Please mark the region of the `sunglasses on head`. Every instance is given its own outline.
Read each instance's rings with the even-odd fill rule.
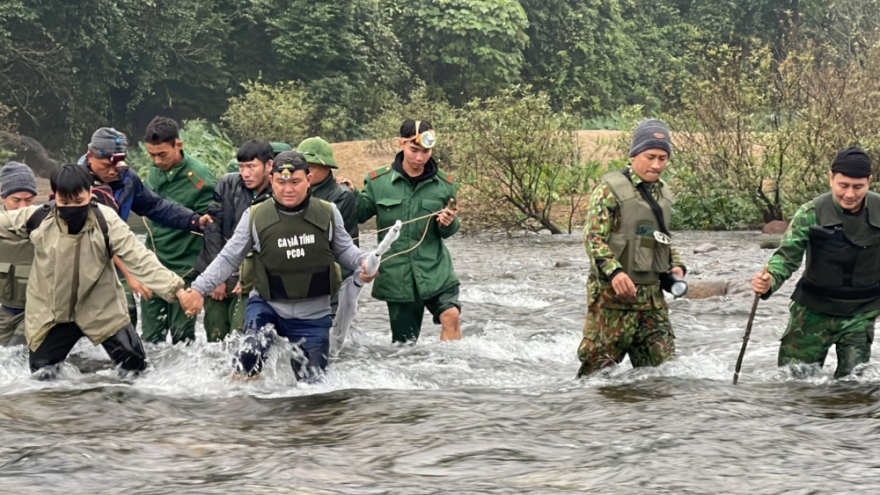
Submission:
[[[103,151],[93,147],[90,153],[97,158],[102,159],[109,159],[113,165],[115,165],[125,160],[126,156],[126,153],[115,153]]]

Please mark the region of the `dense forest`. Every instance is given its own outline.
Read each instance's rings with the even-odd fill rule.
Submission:
[[[413,95],[455,109],[507,95],[521,87],[540,97],[550,111],[572,116],[577,128],[618,128],[629,122],[621,115],[680,116],[679,129],[706,132],[745,122],[749,131],[775,131],[797,119],[810,104],[807,86],[791,89],[822,72],[832,87],[842,74],[864,71],[870,81],[880,18],[880,0],[424,0],[418,3],[375,0],[76,0],[62,2],[6,0],[0,4],[0,132],[37,139],[57,158],[74,158],[95,128],[110,124],[138,139],[148,120],[161,113],[181,120],[199,118],[231,130],[256,100],[279,100],[304,133],[338,141],[369,138],[383,113],[412,99]],[[754,197],[754,217],[784,217],[785,198]],[[706,109],[725,108],[732,105],[724,115],[707,115]],[[693,222],[728,223],[734,219],[697,219]],[[767,181],[763,172],[754,180]]]

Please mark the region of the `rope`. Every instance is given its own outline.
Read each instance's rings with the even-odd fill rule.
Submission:
[[[422,235],[419,241],[407,250],[401,251],[387,256],[380,261],[380,264],[396,256],[406,254],[413,251],[421,245],[424,241],[431,224],[430,219],[426,224]],[[425,219],[429,219],[438,215],[447,209],[453,209],[454,212],[458,212],[458,208],[451,208],[454,203],[454,199],[450,198],[449,202],[445,208],[429,214],[400,223],[403,225]],[[394,227],[393,224],[392,226],[374,231],[366,234],[364,234],[354,239],[357,239],[364,235],[368,235],[377,234],[384,231],[389,230]]]
[[[404,225],[435,216],[442,212],[444,210],[439,210],[439,211],[409,220],[401,223],[401,225]],[[352,240],[357,240],[365,236],[377,234],[391,229],[395,226],[391,224],[391,226],[381,229],[374,231],[361,234],[357,237],[352,238]]]
[[[421,237],[419,241],[409,249],[387,256],[384,259],[380,260],[380,264],[396,256],[408,253],[416,249],[424,240],[426,236],[428,230],[431,224],[430,219],[426,224],[425,228]],[[440,212],[429,215],[430,216],[438,215]]]

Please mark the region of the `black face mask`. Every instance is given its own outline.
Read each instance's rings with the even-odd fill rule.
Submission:
[[[91,204],[81,206],[55,207],[59,215],[68,225],[68,234],[75,235],[79,233],[82,229],[88,216]]]

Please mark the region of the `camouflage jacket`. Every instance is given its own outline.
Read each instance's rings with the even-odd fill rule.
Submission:
[[[772,255],[768,263],[768,271],[772,277],[771,289],[763,295],[761,299],[766,299],[776,292],[793,273],[799,269],[809,242],[809,236],[810,228],[817,223],[817,219],[814,202],[811,200],[799,208],[792,219],[780,242],[779,248]]]
[[[647,310],[665,308],[666,304],[660,285],[639,285],[634,299],[624,300],[616,296],[610,282],[610,276],[616,271],[622,269],[622,265],[615,258],[608,244],[609,235],[618,229],[620,224],[620,209],[616,199],[608,185],[602,182],[592,192],[588,203],[587,218],[584,229],[584,244],[591,263],[598,267],[604,276],[600,279],[591,274],[588,278],[587,289],[589,306],[601,299],[602,305],[610,309]],[[686,269],[683,261],[677,250],[672,247],[672,265]],[[655,199],[659,199],[659,182],[650,185],[651,193]],[[634,186],[644,182],[636,173],[629,173]]]

